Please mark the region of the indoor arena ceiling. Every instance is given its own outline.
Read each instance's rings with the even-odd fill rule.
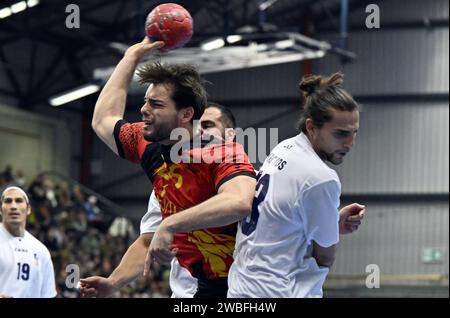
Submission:
[[[74,1],[52,0],[28,0],[29,8],[0,19],[0,94],[15,99],[20,107],[29,108],[33,105],[47,103],[50,96],[88,82],[92,79],[94,69],[114,65],[123,53],[123,47],[141,40],[144,35],[144,24],[147,14],[157,5],[168,1],[132,0],[86,0]],[[339,31],[340,0],[180,0],[174,2],[179,3],[189,10],[194,20],[194,35],[187,47],[198,47],[201,42],[213,37],[247,33],[281,32],[312,33],[326,20]],[[66,28],[66,7],[72,3],[78,5],[80,10],[80,28]],[[2,9],[17,5],[21,0],[8,0],[0,2],[0,18]],[[351,10],[363,6],[371,1],[349,0]]]

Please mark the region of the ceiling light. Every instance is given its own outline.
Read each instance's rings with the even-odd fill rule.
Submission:
[[[53,106],[59,106],[70,102],[81,98],[86,96],[97,92],[100,90],[100,86],[96,84],[87,84],[82,86],[50,98],[49,103]]]
[[[206,42],[201,45],[201,49],[205,51],[209,51],[217,49],[222,47],[225,45],[225,41],[221,38],[217,38]]]
[[[226,39],[229,44],[232,44],[238,42],[242,40],[242,36],[240,35],[228,35]]]
[[[28,0],[27,2],[27,6],[30,8],[36,6],[38,3],[39,5],[39,0]]]
[[[11,15],[12,13],[10,8],[8,7],[6,8],[0,9],[0,19],[2,19],[7,17]]]
[[[10,6],[11,11],[15,14],[16,13],[23,11],[27,8],[27,4],[26,1],[23,1],[16,3]]]

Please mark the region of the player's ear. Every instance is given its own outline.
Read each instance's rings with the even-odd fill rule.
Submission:
[[[235,139],[236,135],[236,133],[235,129],[231,128],[225,128],[225,141],[230,142],[231,142]]]
[[[308,118],[307,120],[306,118],[305,126],[309,136],[312,137],[314,137],[316,129],[316,128],[312,119]]]
[[[184,124],[191,122],[193,118],[194,114],[194,108],[192,107],[188,107],[181,109],[178,113],[179,121]]]

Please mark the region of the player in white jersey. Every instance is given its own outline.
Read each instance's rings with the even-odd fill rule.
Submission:
[[[140,235],[136,241],[130,246],[119,265],[108,278],[96,276],[86,278],[81,280],[83,296],[92,297],[106,297],[111,295],[125,285],[131,282],[141,274],[146,253],[154,233],[161,222],[161,213],[159,203],[153,191],[149,199],[147,213],[142,217],[140,227]],[[217,104],[211,103],[206,109],[200,120],[200,125],[202,132],[217,136],[225,136],[225,140],[233,140],[235,136],[235,120],[233,115],[229,109]],[[172,297],[181,298],[192,298],[197,290],[197,279],[192,276],[190,272],[179,264],[175,257],[171,262],[170,285],[172,292]],[[360,221],[346,222],[346,226],[342,231],[349,233],[357,229]]]
[[[335,257],[335,248],[339,240],[339,233],[351,232],[353,227],[358,225],[364,213],[364,206],[355,203],[344,208],[339,212],[341,185],[337,173],[326,165],[325,160],[335,164],[340,164],[353,145],[359,125],[359,116],[358,105],[342,87],[343,75],[336,73],[329,77],[306,76],[300,84],[300,89],[305,91],[306,100],[300,124],[301,134],[284,141],[275,147],[262,166],[257,177],[258,181],[251,215],[239,223],[234,260],[230,269],[228,297],[236,298],[259,297],[321,297],[323,284]],[[350,222],[350,232],[346,223]]]
[[[5,189],[1,196],[1,205],[2,223],[0,223],[0,298],[4,297],[25,298],[48,298],[56,296],[55,279],[53,266],[49,251],[45,246],[27,231],[25,230],[27,217],[31,211],[29,201],[27,195],[21,188],[12,186]]]
[[[122,287],[136,279],[143,271],[145,258],[153,236],[162,220],[161,212],[159,203],[153,190],[149,199],[147,212],[141,220],[140,231],[140,235],[132,245],[128,249],[119,265],[108,278],[93,276],[80,280],[82,288],[81,289],[82,295],[88,297],[108,297]],[[200,120],[198,133],[213,135],[220,139],[224,138],[226,141],[235,139],[235,119],[231,111],[227,108],[221,105],[210,102]],[[197,290],[197,279],[192,276],[190,272],[179,264],[177,258],[173,258],[171,262],[170,285],[172,292],[172,297],[177,298],[193,298]]]

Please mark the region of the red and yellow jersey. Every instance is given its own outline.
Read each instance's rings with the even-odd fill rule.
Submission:
[[[146,174],[152,182],[156,196],[160,204],[163,219],[169,216],[194,206],[214,196],[222,184],[236,176],[244,175],[254,177],[254,170],[242,146],[235,143],[210,143],[206,145],[201,142],[196,146],[194,141],[179,154],[185,159],[178,163],[173,163],[170,158],[170,154],[172,147],[146,141],[143,136],[143,123],[128,123],[121,119],[115,126],[114,134],[118,150],[120,156],[134,163],[140,163]],[[236,223],[227,226],[197,230],[187,233],[179,233],[175,234],[172,248],[178,248],[177,258],[181,266],[187,268],[193,276],[199,279],[211,279],[227,277],[232,260],[235,245]]]

